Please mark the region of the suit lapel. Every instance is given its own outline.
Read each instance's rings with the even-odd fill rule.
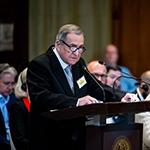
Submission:
[[[79,69],[81,68],[77,65],[79,65],[79,61],[78,63],[72,66],[72,70],[74,82],[74,88],[75,94],[78,98],[78,95],[80,92],[79,93],[80,89],[78,85],[77,82],[83,75],[81,72],[83,72]]]
[[[60,64],[56,56],[53,51],[54,50],[49,50],[47,54],[48,58],[49,56],[50,66],[52,66],[52,69],[51,67],[53,74],[54,72],[55,76],[63,89],[64,89],[65,93],[69,96],[73,96],[73,93],[70,87],[66,77],[64,73],[63,69]]]
[[[0,108],[0,132],[1,136],[5,136],[6,132],[5,131],[5,126],[4,119]]]

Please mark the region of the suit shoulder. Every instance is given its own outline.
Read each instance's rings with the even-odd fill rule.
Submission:
[[[36,58],[33,58],[29,64],[36,63],[45,63],[49,62],[49,57],[50,59],[51,55],[55,54],[53,52],[53,46],[49,46],[51,47],[44,53],[40,55],[35,57]]]
[[[40,55],[35,57],[36,58],[32,59],[30,63],[28,64],[37,63],[48,61],[48,59],[46,53],[44,53]]]
[[[51,53],[52,52],[48,53],[50,52],[45,52],[47,53],[44,53],[36,57],[32,60],[31,61],[28,66],[29,70],[31,68],[37,67],[40,68],[41,66],[41,68],[45,66],[46,68],[50,63],[50,59],[51,55],[50,57]]]

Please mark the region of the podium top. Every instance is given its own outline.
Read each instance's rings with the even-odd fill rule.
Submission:
[[[120,102],[110,102],[94,104],[87,105],[75,107],[62,109],[56,110],[51,110],[47,112],[42,113],[42,115],[50,119],[56,120],[60,120],[73,119],[86,116],[89,115],[99,115],[97,114],[104,115],[109,115],[121,113],[137,113],[141,112],[150,111],[150,102],[148,101],[144,101],[146,102],[130,102],[126,103]]]

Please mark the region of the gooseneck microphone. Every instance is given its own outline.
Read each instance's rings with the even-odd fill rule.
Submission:
[[[112,86],[114,95],[115,95],[115,85],[118,80],[123,77],[124,78],[133,79],[138,82],[136,83],[138,84],[142,81],[144,83],[146,83],[141,87],[146,93],[149,89],[150,84],[149,83],[145,81],[140,78],[138,78],[128,73],[121,70],[121,68],[120,70],[118,65],[116,68],[109,64],[107,64],[104,62],[99,60],[99,63],[106,66],[106,68],[110,68],[109,67],[113,69],[114,70],[119,70],[123,75],[120,76],[116,78],[113,84],[113,88]]]
[[[95,78],[89,71],[85,64],[82,64],[82,67],[88,74],[92,79],[98,86],[101,90],[103,95],[103,101],[104,103],[106,99],[105,94],[104,88],[103,88],[100,84]]]
[[[126,76],[124,77],[128,76],[132,78],[133,79],[137,80],[139,78],[135,77],[129,73],[122,71],[120,67],[118,65],[115,67],[110,64],[108,64],[100,60],[99,61],[98,60],[99,64],[103,65],[107,68],[113,69],[114,70],[118,70],[123,74],[125,74],[122,76]]]
[[[115,95],[115,85],[118,80],[123,77],[124,78],[134,79],[135,80],[139,82],[140,80],[141,82],[141,78],[137,78],[131,75],[129,77],[129,73],[127,77],[127,75],[122,75],[116,78],[114,82],[113,83],[113,88],[112,86],[114,95]]]

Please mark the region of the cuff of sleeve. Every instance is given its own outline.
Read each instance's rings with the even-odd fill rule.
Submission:
[[[77,106],[79,106],[79,100],[78,98],[76,105]]]

